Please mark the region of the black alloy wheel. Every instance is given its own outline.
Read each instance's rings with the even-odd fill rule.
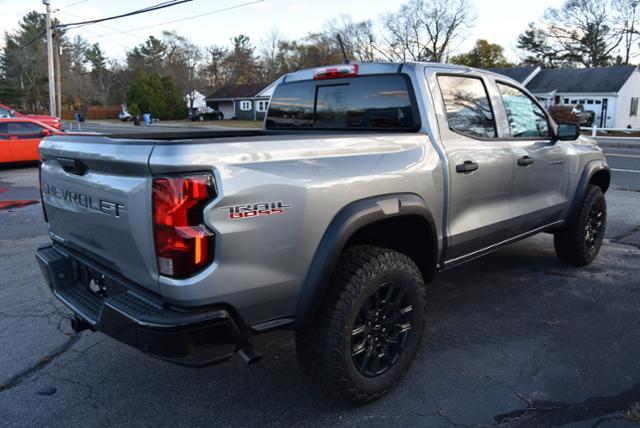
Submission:
[[[352,356],[354,364],[359,373],[368,377],[378,376],[384,373],[397,363],[405,347],[412,325],[412,316],[413,306],[409,303],[407,293],[394,283],[385,283],[376,290],[365,300],[356,319],[352,332]]]

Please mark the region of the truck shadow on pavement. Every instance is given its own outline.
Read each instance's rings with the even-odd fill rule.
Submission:
[[[151,358],[99,334],[83,333],[66,352],[16,387],[0,392],[5,397],[9,394],[27,408],[39,410],[22,421],[29,424],[55,423],[81,425],[94,423],[193,426],[203,425],[244,426],[251,424],[300,426],[353,425],[386,426],[399,423],[411,426],[486,425],[540,426],[554,425],[609,416],[622,418],[640,398],[640,368],[636,361],[640,351],[640,289],[640,270],[636,265],[640,250],[616,244],[607,245],[596,263],[582,270],[561,265],[554,256],[550,237],[542,234],[459,268],[439,274],[429,286],[428,323],[419,355],[409,373],[387,397],[368,406],[353,407],[317,392],[298,369],[292,332],[276,332],[256,337],[253,344],[265,356],[261,364],[246,367],[238,357],[223,365],[197,370],[176,366]],[[20,421],[12,409],[7,420]]]

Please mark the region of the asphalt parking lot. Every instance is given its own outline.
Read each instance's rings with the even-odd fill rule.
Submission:
[[[609,221],[605,244],[597,262],[584,269],[571,268],[556,261],[550,235],[538,235],[459,268],[442,273],[429,286],[429,322],[418,357],[407,377],[385,399],[364,407],[350,407],[318,394],[297,368],[292,333],[272,333],[256,338],[254,346],[265,355],[262,363],[247,368],[238,358],[222,365],[197,370],[180,367],[153,359],[97,333],[74,334],[68,326],[69,312],[52,297],[41,276],[33,255],[36,247],[48,241],[39,203],[0,210],[0,425],[9,426],[381,426],[399,425],[408,426],[637,426],[640,418],[640,159],[640,149],[606,149],[613,172],[613,186],[607,194]],[[36,167],[0,169],[0,200],[39,200]]]

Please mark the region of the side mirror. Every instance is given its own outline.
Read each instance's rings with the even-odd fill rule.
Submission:
[[[572,123],[559,123],[558,126],[556,136],[556,140],[561,141],[572,141],[578,139],[580,135],[580,129],[578,124]]]
[[[10,117],[15,117],[16,115],[16,111],[15,109],[11,109],[9,112]]]
[[[43,129],[40,131],[40,135],[43,137],[49,136],[52,133],[47,129]]]

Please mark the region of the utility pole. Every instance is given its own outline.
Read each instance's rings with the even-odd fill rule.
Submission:
[[[61,96],[61,74],[60,70],[61,40],[59,31],[53,31],[54,51],[55,78],[56,109],[57,116],[62,116]]]
[[[57,116],[56,107],[55,75],[54,67],[53,48],[52,38],[51,15],[50,0],[41,0],[46,7],[46,28],[47,50],[48,77],[49,97],[49,111],[51,116]]]

